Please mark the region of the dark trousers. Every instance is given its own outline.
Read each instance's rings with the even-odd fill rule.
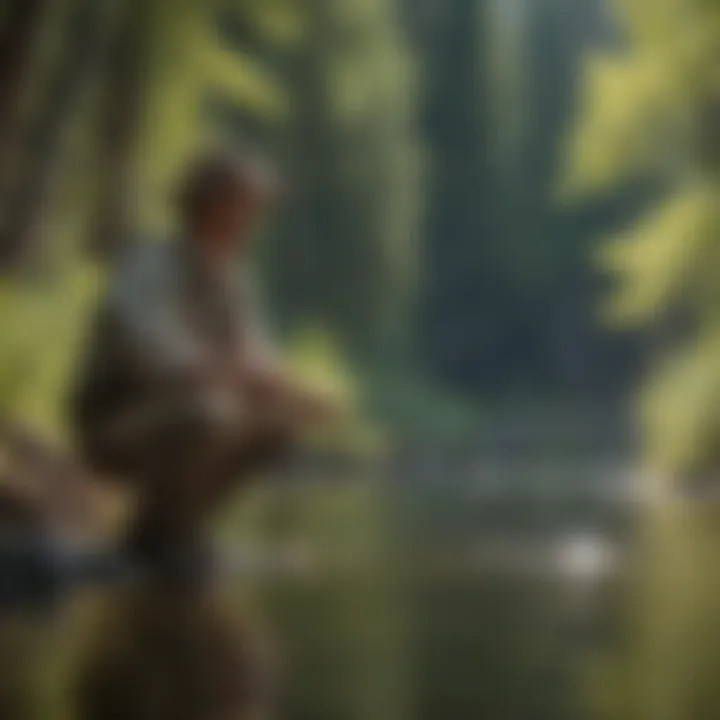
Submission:
[[[133,551],[142,554],[163,546],[193,543],[208,517],[224,503],[233,489],[244,484],[252,475],[277,463],[286,455],[290,447],[290,435],[280,424],[260,419],[257,414],[243,412],[232,395],[219,393],[175,394],[169,397],[155,397],[127,403],[95,420],[90,427],[85,428],[81,438],[85,457],[98,472],[132,485],[136,492],[138,504],[135,521],[130,530],[128,541]]]

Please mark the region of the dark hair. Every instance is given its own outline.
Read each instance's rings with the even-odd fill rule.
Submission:
[[[229,152],[211,152],[200,155],[192,162],[181,183],[178,195],[179,210],[184,220],[193,220],[211,202],[220,195],[227,193],[251,194],[263,198],[272,197],[277,193],[278,183],[273,167],[258,155],[248,150],[239,151],[234,150]]]

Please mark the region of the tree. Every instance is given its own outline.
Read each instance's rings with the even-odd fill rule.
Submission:
[[[303,5],[303,39],[287,68],[286,85],[291,92],[289,128],[281,142],[288,169],[289,206],[273,240],[268,264],[272,293],[283,328],[291,331],[313,322],[324,326],[338,338],[345,353],[360,362],[373,363],[397,352],[407,320],[408,303],[412,293],[414,217],[417,182],[417,157],[411,115],[413,107],[412,82],[403,38],[398,29],[392,3],[385,0],[338,2],[314,0]]]
[[[594,303],[600,286],[586,259],[598,235],[629,203],[612,198],[593,207],[570,210],[559,202],[557,188],[564,134],[572,119],[578,91],[577,62],[587,46],[608,32],[600,0],[552,0],[495,2],[456,0],[442,3],[407,0],[408,23],[412,21],[424,67],[425,132],[429,148],[430,165],[419,322],[422,353],[434,378],[482,401],[498,393],[590,395],[617,389],[628,374],[632,349],[624,339],[613,337],[595,321]]]
[[[17,178],[8,193],[7,209],[0,235],[0,255],[8,265],[35,264],[41,251],[40,236],[59,170],[66,132],[76,110],[76,104],[91,75],[91,71],[103,50],[112,22],[115,6],[114,0],[88,0],[71,6],[67,25],[68,39],[63,45],[63,53],[49,79],[47,91],[30,128]]]
[[[119,14],[109,46],[105,70],[101,79],[98,126],[98,166],[96,170],[100,187],[96,198],[90,230],[89,251],[107,259],[115,256],[126,246],[133,231],[133,189],[135,184],[138,158],[137,148],[141,127],[143,107],[147,100],[146,73],[152,65],[153,32],[156,28],[152,2],[133,0],[126,0]]]
[[[0,179],[4,186],[9,170],[10,156],[17,139],[23,104],[32,72],[33,59],[48,10],[51,6],[50,0],[14,0],[7,7],[2,27],[2,43],[0,43]]]
[[[492,223],[489,181],[489,101],[488,44],[489,23],[488,4],[482,0],[453,0],[442,4],[437,3],[422,32],[423,53],[425,130],[430,148],[428,200],[426,213],[427,232],[422,253],[423,274],[419,332],[423,357],[427,357],[430,371],[446,382],[473,383],[480,360],[478,345],[491,333],[488,296],[492,294],[492,241],[489,236]]]

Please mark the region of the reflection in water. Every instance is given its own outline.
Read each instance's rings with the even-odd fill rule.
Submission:
[[[269,715],[271,695],[270,670],[261,645],[251,623],[243,622],[236,609],[230,613],[215,592],[209,589],[185,590],[158,588],[147,586],[108,599],[79,670],[76,700],[79,718],[83,720],[107,720],[111,718],[131,718],[135,720],[261,720]]]
[[[368,487],[339,489],[307,488],[300,499],[296,524],[287,534],[310,544],[316,559],[313,573],[264,585],[291,669],[289,688],[281,718],[324,720],[350,719],[427,720],[482,717],[515,720],[581,720],[598,716],[591,687],[597,664],[617,635],[624,552],[635,509],[625,478],[615,479],[619,463],[534,463],[525,460],[492,463],[489,488],[483,488],[483,475],[448,468],[423,477],[415,471],[376,488],[372,499]]]
[[[44,652],[46,648],[48,630],[46,620],[34,612],[26,614],[13,611],[5,614],[0,621],[0,717],[4,720],[35,720],[41,718],[36,697],[38,668],[42,665]]]
[[[570,581],[583,582],[591,582],[599,580],[609,575],[614,569],[616,561],[616,552],[611,542],[601,536],[586,533],[570,535],[560,540],[555,549],[555,560],[558,570],[566,576]]]
[[[624,492],[610,492],[597,478],[611,466],[545,463],[535,468],[528,460],[493,464],[487,490],[477,469],[466,480],[450,469],[417,483],[406,477],[330,484],[297,483],[289,494],[284,484],[260,491],[257,498],[243,504],[240,535],[233,529],[230,544],[242,548],[229,557],[242,581],[241,596],[253,595],[282,644],[282,693],[271,699],[273,673],[255,623],[237,601],[225,605],[214,591],[186,597],[148,588],[106,595],[83,648],[61,648],[61,655],[80,655],[69,700],[81,710],[77,720],[217,720],[257,720],[276,701],[280,720],[440,720],[481,717],[506,720],[580,720],[597,717],[589,686],[595,664],[617,632],[615,617],[624,546],[634,511]],[[21,697],[30,695],[26,680],[7,696],[19,712],[1,714],[2,720],[24,720]],[[35,718],[66,718],[51,703]],[[12,662],[13,645],[3,641],[3,660]],[[567,481],[571,473],[583,473],[587,473],[574,485]],[[67,638],[81,634],[65,631],[56,642],[67,644]]]

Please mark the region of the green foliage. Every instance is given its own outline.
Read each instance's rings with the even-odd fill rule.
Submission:
[[[601,54],[588,60],[584,110],[573,145],[573,173],[575,187],[594,190],[642,172],[662,172],[672,177],[694,177],[699,170],[717,170],[706,165],[708,157],[699,141],[706,134],[704,124],[712,121],[706,112],[714,103],[717,90],[717,49],[720,30],[717,8],[713,2],[690,4],[677,0],[648,3],[641,0],[622,0],[616,3],[626,48],[613,54]]]
[[[88,311],[92,307],[99,281],[96,273],[84,266],[66,271],[46,282],[38,283],[5,280],[0,288],[0,312],[3,318],[3,341],[0,356],[0,408],[4,414],[17,415],[57,436],[62,432],[63,404],[74,367],[75,357],[83,339]]]
[[[312,439],[312,443],[317,450],[324,447],[336,451],[343,451],[350,456],[373,456],[383,451],[384,438],[381,430],[361,416],[362,401],[361,392],[363,388],[359,376],[352,369],[329,334],[316,329],[309,328],[294,335],[289,344],[287,351],[290,366],[300,381],[308,387],[315,389],[339,404],[345,417],[340,420],[332,427],[326,428]]]
[[[707,299],[707,293],[717,268],[707,264],[715,252],[717,214],[716,209],[716,189],[701,183],[694,183],[680,189],[670,198],[643,218],[636,227],[625,233],[604,248],[600,258],[603,265],[621,279],[617,294],[608,307],[610,317],[620,324],[641,326],[658,320],[669,308],[692,304],[701,312]]]
[[[287,92],[281,79],[275,76],[245,48],[228,45],[218,34],[219,11],[228,7],[241,14],[264,18],[261,27],[283,42],[288,31],[278,27],[283,21],[291,25],[293,16],[289,3],[272,2],[273,12],[259,10],[264,5],[260,0],[229,3],[182,0],[176,3],[153,0],[145,11],[154,30],[148,60],[149,83],[140,152],[142,160],[140,168],[141,190],[138,194],[143,201],[144,216],[150,224],[166,225],[169,220],[166,201],[168,189],[184,164],[198,149],[223,139],[223,127],[208,109],[208,101],[220,99],[259,117],[266,123],[279,123],[286,112]]]
[[[649,462],[672,472],[704,468],[717,462],[720,437],[720,418],[715,410],[720,362],[716,328],[720,313],[717,274],[720,269],[720,229],[717,206],[720,171],[717,126],[720,18],[717,3],[689,3],[673,0],[649,3],[642,0],[626,0],[616,3],[625,45],[620,51],[598,55],[588,61],[584,109],[571,148],[571,168],[567,190],[577,193],[596,192],[640,178],[659,180],[665,189],[645,218],[606,249],[601,260],[618,277],[618,291],[607,308],[612,321],[667,334],[679,316],[688,332],[679,347],[667,348],[658,373],[647,384],[643,403]]]

